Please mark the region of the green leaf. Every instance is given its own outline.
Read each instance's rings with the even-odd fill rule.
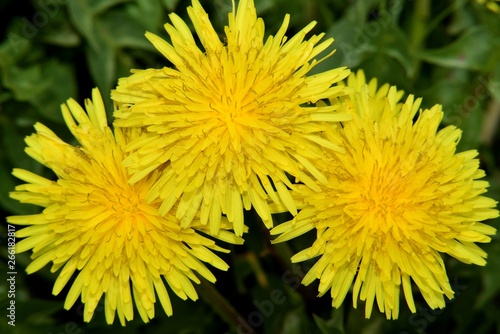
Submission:
[[[21,134],[16,126],[12,121],[5,117],[1,117],[0,120],[1,137],[0,138],[3,148],[1,152],[1,158],[5,158],[9,160],[15,164],[15,167],[24,168],[31,168],[33,164],[34,160],[27,155],[24,151],[26,145],[24,141],[25,136]],[[2,164],[2,167],[6,166],[8,164]],[[13,191],[13,188],[9,189]]]
[[[331,318],[329,320],[325,320],[315,314],[313,314],[314,321],[320,330],[321,334],[345,334],[343,322],[343,306],[338,309],[333,309]]]
[[[165,19],[165,11],[161,4],[159,0],[137,0],[136,2],[131,4],[127,6],[126,10],[130,16],[130,22],[136,25],[141,24],[139,31],[142,35],[142,38],[145,40],[144,33],[146,29],[154,33],[158,33],[162,29]]]
[[[42,80],[47,83],[44,90],[33,97],[30,101],[45,118],[60,123],[64,122],[61,114],[60,105],[70,98],[76,98],[77,87],[76,86],[76,79],[72,67],[66,64],[60,63],[54,60],[50,60],[42,66]]]
[[[367,55],[363,62],[359,66],[359,68],[363,69],[366,75],[368,80],[372,78],[377,78],[379,84],[383,84],[388,83],[406,91],[408,90],[408,81],[401,63],[386,54],[380,53],[372,55]]]
[[[59,105],[71,97],[75,97],[76,93],[76,80],[72,68],[68,65],[60,63],[54,60],[48,60],[46,63],[34,65],[24,68],[13,66],[9,67],[4,73],[3,78],[3,82],[4,86],[13,92],[15,99],[28,102],[35,107],[38,112],[46,118],[59,123],[63,123]]]
[[[408,38],[402,30],[397,26],[393,24],[389,24],[384,27],[383,24],[380,28],[380,33],[375,35],[371,41],[365,47],[366,50],[373,53],[386,55],[398,61],[403,67],[408,77],[412,77],[414,73],[414,67],[412,61],[412,57],[408,51],[409,47]],[[369,36],[368,33],[370,30],[366,29],[365,36]]]
[[[355,22],[347,18],[343,18],[333,25],[332,26],[327,33],[328,37],[332,36],[334,39],[333,48],[336,49],[336,53],[331,57],[327,59],[328,66],[335,67],[343,65],[350,67],[358,66],[362,59],[362,49],[359,47],[365,42],[358,38],[357,38]]]
[[[496,66],[494,70],[490,75],[487,86],[492,96],[498,101],[500,101],[500,61]]]
[[[475,25],[474,19],[474,15],[466,5],[466,1],[455,1],[455,7],[451,15],[451,20],[447,28],[447,32],[452,35],[456,35],[462,31],[471,27]]]
[[[494,297],[500,293],[500,280],[498,279],[500,276],[500,244],[498,238],[492,242],[492,243],[488,245],[483,247],[488,254],[488,261],[487,265],[483,268],[481,268],[482,274],[483,287],[481,292],[477,298],[475,305],[475,308],[478,309],[484,308]]]
[[[6,117],[9,112],[9,107],[19,109],[20,103],[9,103],[1,107],[4,114],[0,114],[0,207],[4,208],[9,214],[33,214],[39,212],[39,207],[32,205],[22,204],[17,201],[10,198],[9,193],[15,189],[16,185],[21,184],[11,173],[14,167],[27,169],[35,173],[39,173],[43,170],[43,166],[28,156],[24,151],[26,145],[24,141],[25,136],[25,132],[20,131],[18,121],[14,122],[11,118]],[[29,128],[31,132],[32,127],[30,123]]]
[[[71,26],[67,25],[63,25],[62,27],[58,27],[58,29],[54,29],[47,32],[42,36],[43,40],[48,43],[59,46],[69,48],[77,46],[81,44],[81,40],[80,36]]]
[[[104,12],[111,7],[121,3],[129,1],[130,0],[94,0],[90,1],[84,0],[72,0],[68,2],[69,14],[71,21],[76,28],[87,40],[95,52],[99,52],[100,45],[99,40],[99,31],[97,31],[95,27],[97,15]]]
[[[162,2],[165,7],[168,11],[173,11],[176,7],[180,0],[162,0]]]
[[[106,37],[106,39],[116,47],[127,47],[152,51],[156,50],[144,35],[146,30],[128,11],[122,10],[113,10],[99,18],[99,27],[101,30],[101,35]]]
[[[69,16],[72,23],[75,27],[86,39],[94,49],[98,49],[98,44],[96,40],[96,35],[94,31],[94,13],[91,7],[89,2],[84,0],[73,0],[68,2],[68,6]]]
[[[333,37],[334,41],[332,48],[336,50],[335,54],[316,66],[311,72],[311,74],[325,71],[335,67],[346,66],[351,68],[359,65],[363,58],[365,52],[364,45],[370,42],[370,38],[365,38],[363,31],[370,8],[373,5],[371,1],[358,1],[347,7],[346,12],[339,20],[330,26],[325,35],[325,39]],[[328,54],[323,51],[323,55]]]
[[[497,66],[500,55],[500,38],[494,35],[488,30],[481,27],[477,27],[469,30],[465,33],[456,41],[439,49],[429,50],[420,52],[416,55],[423,60],[436,65],[447,67],[453,67],[473,70],[490,71]]]
[[[483,104],[478,100],[473,101],[473,105],[468,111],[463,118],[461,123],[457,125],[459,125],[462,131],[462,135],[460,141],[457,146],[457,150],[460,151],[475,149],[479,146],[481,138],[482,126],[485,114],[481,108]]]
[[[435,104],[442,104],[444,113],[443,122],[447,125],[453,125],[461,127],[463,122],[468,118],[476,105],[481,103],[487,99],[488,95],[486,77],[482,75],[476,76],[475,73],[467,70],[454,68],[441,68],[435,70],[429,86],[417,92],[417,96],[421,96],[424,98],[422,107],[428,108]]]
[[[15,32],[11,31],[7,33],[6,39],[0,46],[0,68],[6,68],[11,65],[16,63],[28,52],[31,47],[31,42],[26,38]]]
[[[105,103],[109,120],[112,112],[110,97],[109,99],[110,92],[116,80],[116,50],[112,44],[107,40],[105,39],[107,36],[104,28],[99,21],[97,29],[103,33],[96,41],[100,47],[97,50],[88,46],[85,49],[85,54],[92,78],[99,88]]]
[[[407,76],[412,76],[414,71],[412,57],[409,52],[408,39],[404,31],[396,25],[397,8],[386,12],[376,19],[366,22],[360,22],[359,18],[349,13],[367,13],[368,7],[357,7],[352,10],[336,23],[331,26],[326,35],[335,39],[333,46],[337,51],[334,55],[326,60],[315,68],[314,72],[323,71],[333,67],[346,66],[351,68],[359,66],[365,59],[382,55],[387,56],[396,60],[402,65]]]
[[[281,327],[280,333],[285,334],[298,334],[309,333],[310,331],[308,318],[305,311],[304,311],[303,307],[298,307],[300,308],[295,308],[286,313],[283,318],[282,329]]]
[[[94,14],[97,14],[102,13],[115,6],[122,3],[130,2],[133,0],[87,0],[88,4]]]
[[[40,93],[47,87],[48,83],[42,81],[41,65],[33,65],[33,66],[22,68],[15,66],[11,66],[4,71],[2,77],[3,85],[12,91],[16,100],[21,101],[29,101],[35,95]]]

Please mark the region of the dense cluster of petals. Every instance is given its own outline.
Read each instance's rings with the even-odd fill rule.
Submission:
[[[370,316],[375,299],[380,310],[389,318],[397,318],[399,311],[399,294],[402,286],[407,303],[412,312],[416,311],[411,286],[412,279],[431,308],[443,308],[445,304],[443,295],[451,299],[454,293],[449,283],[441,253],[446,253],[465,263],[485,265],[486,253],[474,243],[489,242],[496,229],[480,221],[497,217],[496,202],[484,195],[489,182],[480,180],[486,175],[479,167],[476,150],[455,153],[462,132],[452,125],[438,130],[443,114],[439,105],[423,110],[419,109],[420,102],[411,95],[402,103],[403,92],[386,84],[378,89],[376,80],[366,83],[361,72],[348,78],[347,86],[355,91],[348,96],[332,99],[331,103],[340,104],[353,118],[325,135],[342,148],[344,153],[327,153],[324,161],[318,163],[328,180],[319,192],[303,186],[296,194],[296,201],[301,203],[302,209],[294,219],[273,229],[271,234],[281,234],[274,242],[288,240],[313,229],[317,230],[317,238],[311,246],[292,257],[294,262],[320,257],[302,281],[307,285],[319,278],[319,295],[330,291],[333,306],[339,307],[352,287],[353,302],[356,307],[358,298],[366,302],[366,317]]]
[[[440,104],[424,110],[412,94],[402,101],[404,93],[386,84],[378,88],[376,80],[366,82],[363,72],[350,75],[348,68],[335,68],[312,75],[310,70],[334,52],[324,55],[334,41],[321,34],[306,38],[316,24],[312,22],[289,39],[286,35],[290,19],[287,14],[277,33],[266,38],[263,19],[258,18],[253,0],[240,0],[229,14],[222,41],[198,0],[187,9],[194,31],[174,12],[165,26],[170,42],[148,32],[145,36],[168,61],[165,67],[132,71],[129,77],[121,78],[111,94],[114,105],[113,129],[109,126],[102,97],[96,88],[83,108],[72,98],[62,105],[62,115],[78,146],[67,143],[42,123],[35,124],[36,133],[26,138],[26,154],[54,172],[53,180],[16,167],[12,174],[24,182],[9,195],[18,201],[43,207],[40,214],[9,216],[7,222],[23,226],[15,235],[21,239],[16,246],[16,252],[32,251],[32,261],[25,270],[32,274],[52,262],[51,272],[60,270],[52,292],[57,295],[71,282],[64,307],[69,310],[79,298],[84,305],[84,321],[91,321],[100,300],[104,299],[105,318],[110,325],[117,315],[122,325],[134,318],[134,306],[145,323],[154,317],[157,298],[168,316],[173,312],[167,287],[181,299],[198,299],[193,283],[217,280],[206,264],[224,271],[229,267],[215,252],[229,252],[217,245],[215,240],[233,244],[243,244],[244,212],[253,208],[279,243],[315,230],[317,239],[290,259],[294,262],[318,259],[302,281],[307,285],[319,279],[319,296],[330,292],[333,307],[339,307],[350,292],[355,308],[359,300],[365,302],[365,317],[370,317],[375,302],[388,319],[398,317],[401,289],[411,312],[417,312],[411,285],[415,285],[431,308],[443,308],[454,293],[448,279],[443,253],[468,264],[485,265],[487,255],[476,243],[488,243],[497,230],[483,221],[498,217],[497,202],[484,195],[488,187],[475,150],[456,152],[462,131],[453,126],[439,128],[443,115]],[[290,212],[294,218],[273,228],[273,212]]]
[[[336,146],[320,137],[326,123],[347,120],[349,116],[338,111],[336,106],[313,106],[315,101],[343,93],[343,87],[332,85],[347,76],[349,72],[344,67],[309,76],[306,74],[318,63],[314,58],[330,46],[332,39],[319,43],[324,34],[305,39],[306,34],[314,27],[313,22],[289,39],[284,36],[290,19],[287,15],[277,34],[264,40],[264,22],[257,16],[253,1],[240,0],[237,11],[229,14],[229,25],[225,28],[226,44],[221,41],[200,4],[195,0],[187,12],[204,50],[200,50],[186,23],[175,14],[170,15],[171,23],[164,26],[171,39],[171,44],[151,33],[145,34],[153,44],[174,66],[160,69],[137,70],[129,77],[120,79],[118,86],[111,94],[118,108],[114,114],[117,126],[143,130],[142,136],[130,142],[126,149],[131,152],[125,163],[132,176],[131,183],[135,183],[159,168],[167,169],[151,189],[147,200],[162,199],[161,214],[169,212],[177,201],[176,217],[187,227],[199,211],[202,224],[209,224],[211,233],[217,233],[222,213],[233,223],[236,235],[243,234],[243,209],[254,208],[268,227],[272,227],[272,218],[266,201],[275,188],[279,192],[272,199],[286,203],[288,210],[295,214],[297,210],[288,190],[294,187],[286,173],[317,189],[317,184],[327,180],[312,163],[321,156],[321,147],[337,150]]]
[[[90,321],[100,300],[104,296],[105,315],[108,323],[113,323],[116,312],[121,323],[133,319],[133,302],[145,323],[154,317],[154,305],[157,295],[167,315],[172,315],[172,308],[165,283],[181,298],[197,299],[197,294],[191,282],[200,283],[195,273],[214,283],[215,277],[202,261],[222,270],[228,270],[228,265],[211,251],[225,251],[212,240],[198,233],[196,224],[189,228],[181,228],[178,219],[172,214],[158,215],[159,201],[146,203],[145,196],[157,177],[157,172],[132,185],[128,183],[129,176],[122,163],[126,156],[123,147],[127,141],[127,134],[118,129],[114,132],[108,127],[103,103],[99,92],[96,88],[93,93],[93,101],[88,100],[86,104],[87,113],[73,100],[69,100],[62,108],[64,119],[80,146],[75,147],[63,141],[47,127],[39,123],[34,126],[37,132],[26,139],[27,145],[26,152],[34,159],[52,170],[58,176],[55,182],[23,169],[14,169],[14,175],[27,183],[18,186],[11,196],[21,202],[41,206],[45,209],[40,214],[8,217],[8,223],[29,226],[17,231],[17,237],[24,238],[16,246],[17,253],[32,250],[33,261],[27,266],[27,272],[32,273],[52,262],[52,273],[62,268],[54,285],[53,293],[58,295],[76,272],[78,273],[70,289],[64,306],[68,310],[80,296],[84,305],[84,321]],[[224,223],[217,237],[231,243],[243,243],[242,239],[227,231],[228,224]],[[203,226],[197,224],[200,231],[205,231]]]

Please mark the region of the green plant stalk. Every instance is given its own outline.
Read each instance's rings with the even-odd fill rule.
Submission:
[[[420,70],[421,62],[415,55],[421,50],[426,38],[427,34],[428,20],[429,20],[431,3],[430,0],[420,0],[414,2],[414,7],[409,34],[409,40],[410,52],[414,55],[413,57],[414,79],[418,77],[418,74]]]
[[[453,2],[452,4],[447,7],[440,13],[433,18],[428,24],[426,28],[425,37],[431,33],[438,25],[442,23],[442,21],[452,13],[459,8],[459,3],[457,2]]]
[[[200,283],[197,287],[197,290],[203,300],[208,304],[212,306],[214,310],[232,329],[236,331],[240,325],[245,328],[252,328],[246,321],[244,317],[237,311],[225,297],[221,295],[215,287],[215,285],[209,282],[204,278],[199,275],[196,276],[200,279]]]

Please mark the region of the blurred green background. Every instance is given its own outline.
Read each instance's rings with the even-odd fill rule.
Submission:
[[[215,272],[218,279],[214,289],[202,284],[199,290],[201,297],[197,302],[184,302],[171,293],[174,315],[168,318],[158,304],[156,319],[144,325],[136,312],[136,319],[123,328],[117,322],[112,326],[105,325],[103,309],[99,307],[91,323],[82,323],[82,306],[78,303],[69,311],[63,310],[63,301],[70,285],[57,297],[50,294],[56,276],[46,268],[28,277],[23,270],[30,261],[28,253],[17,254],[16,309],[16,327],[7,326],[7,261],[5,216],[36,213],[40,209],[12,201],[8,196],[18,182],[11,175],[12,168],[21,167],[51,178],[52,173],[24,154],[24,137],[32,133],[34,122],[42,122],[67,141],[74,142],[63,123],[58,106],[71,96],[80,102],[89,97],[93,87],[99,86],[111,111],[109,92],[116,84],[119,77],[127,76],[132,68],[159,68],[170,65],[154,49],[143,35],[147,30],[168,38],[163,28],[169,12],[174,11],[189,22],[186,12],[189,0],[40,0],[25,1],[1,0],[0,5],[0,190],[1,240],[0,285],[1,333],[100,333],[104,331],[122,333],[234,333],[225,320],[233,318],[242,333],[500,333],[500,244],[496,236],[491,244],[482,246],[489,254],[487,267],[468,266],[445,256],[449,278],[456,295],[444,310],[430,310],[419,293],[414,293],[418,312],[412,315],[402,299],[399,320],[389,321],[374,308],[371,319],[365,319],[363,302],[354,310],[349,294],[341,310],[332,309],[330,296],[316,298],[317,282],[308,287],[297,284],[311,264],[291,265],[288,257],[311,244],[311,233],[286,244],[271,245],[267,231],[251,211],[245,215],[250,231],[243,246],[228,246],[233,252],[222,257],[232,266],[228,272]],[[287,12],[291,14],[290,36],[315,19],[318,23],[313,33],[324,32],[335,39],[336,54],[319,65],[315,71],[341,66],[364,70],[368,78],[377,77],[380,83],[388,82],[422,98],[424,108],[440,102],[446,111],[443,125],[454,124],[464,131],[458,150],[477,149],[491,185],[489,196],[500,200],[500,139],[497,129],[500,112],[500,12],[476,1],[384,0],[347,1],[329,0],[256,0],[257,13],[264,18],[267,34],[275,34]],[[201,1],[221,37],[231,6],[230,0]],[[236,311],[252,328],[236,319]],[[276,216],[277,222],[289,219],[287,215]],[[489,223],[499,226],[497,219]]]

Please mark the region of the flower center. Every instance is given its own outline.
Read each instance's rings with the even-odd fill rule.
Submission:
[[[108,185],[110,191],[103,190],[90,192],[87,199],[92,206],[100,206],[105,208],[105,210],[110,210],[114,213],[105,221],[109,221],[111,220],[115,222],[115,229],[122,227],[125,227],[126,233],[130,233],[132,228],[138,222],[138,215],[141,210],[141,200],[136,191],[131,186],[119,187],[112,184]]]
[[[119,194],[115,194],[109,198],[113,208],[117,215],[125,217],[129,217],[138,213],[140,200],[136,193],[131,192],[126,192]]]
[[[405,200],[406,196],[404,191],[406,182],[400,174],[395,166],[385,166],[381,168],[374,170],[373,174],[365,181],[365,193],[361,194],[365,204],[364,214],[371,218],[373,230],[380,230],[385,233],[394,228],[398,228],[399,217],[403,215],[405,208]]]

